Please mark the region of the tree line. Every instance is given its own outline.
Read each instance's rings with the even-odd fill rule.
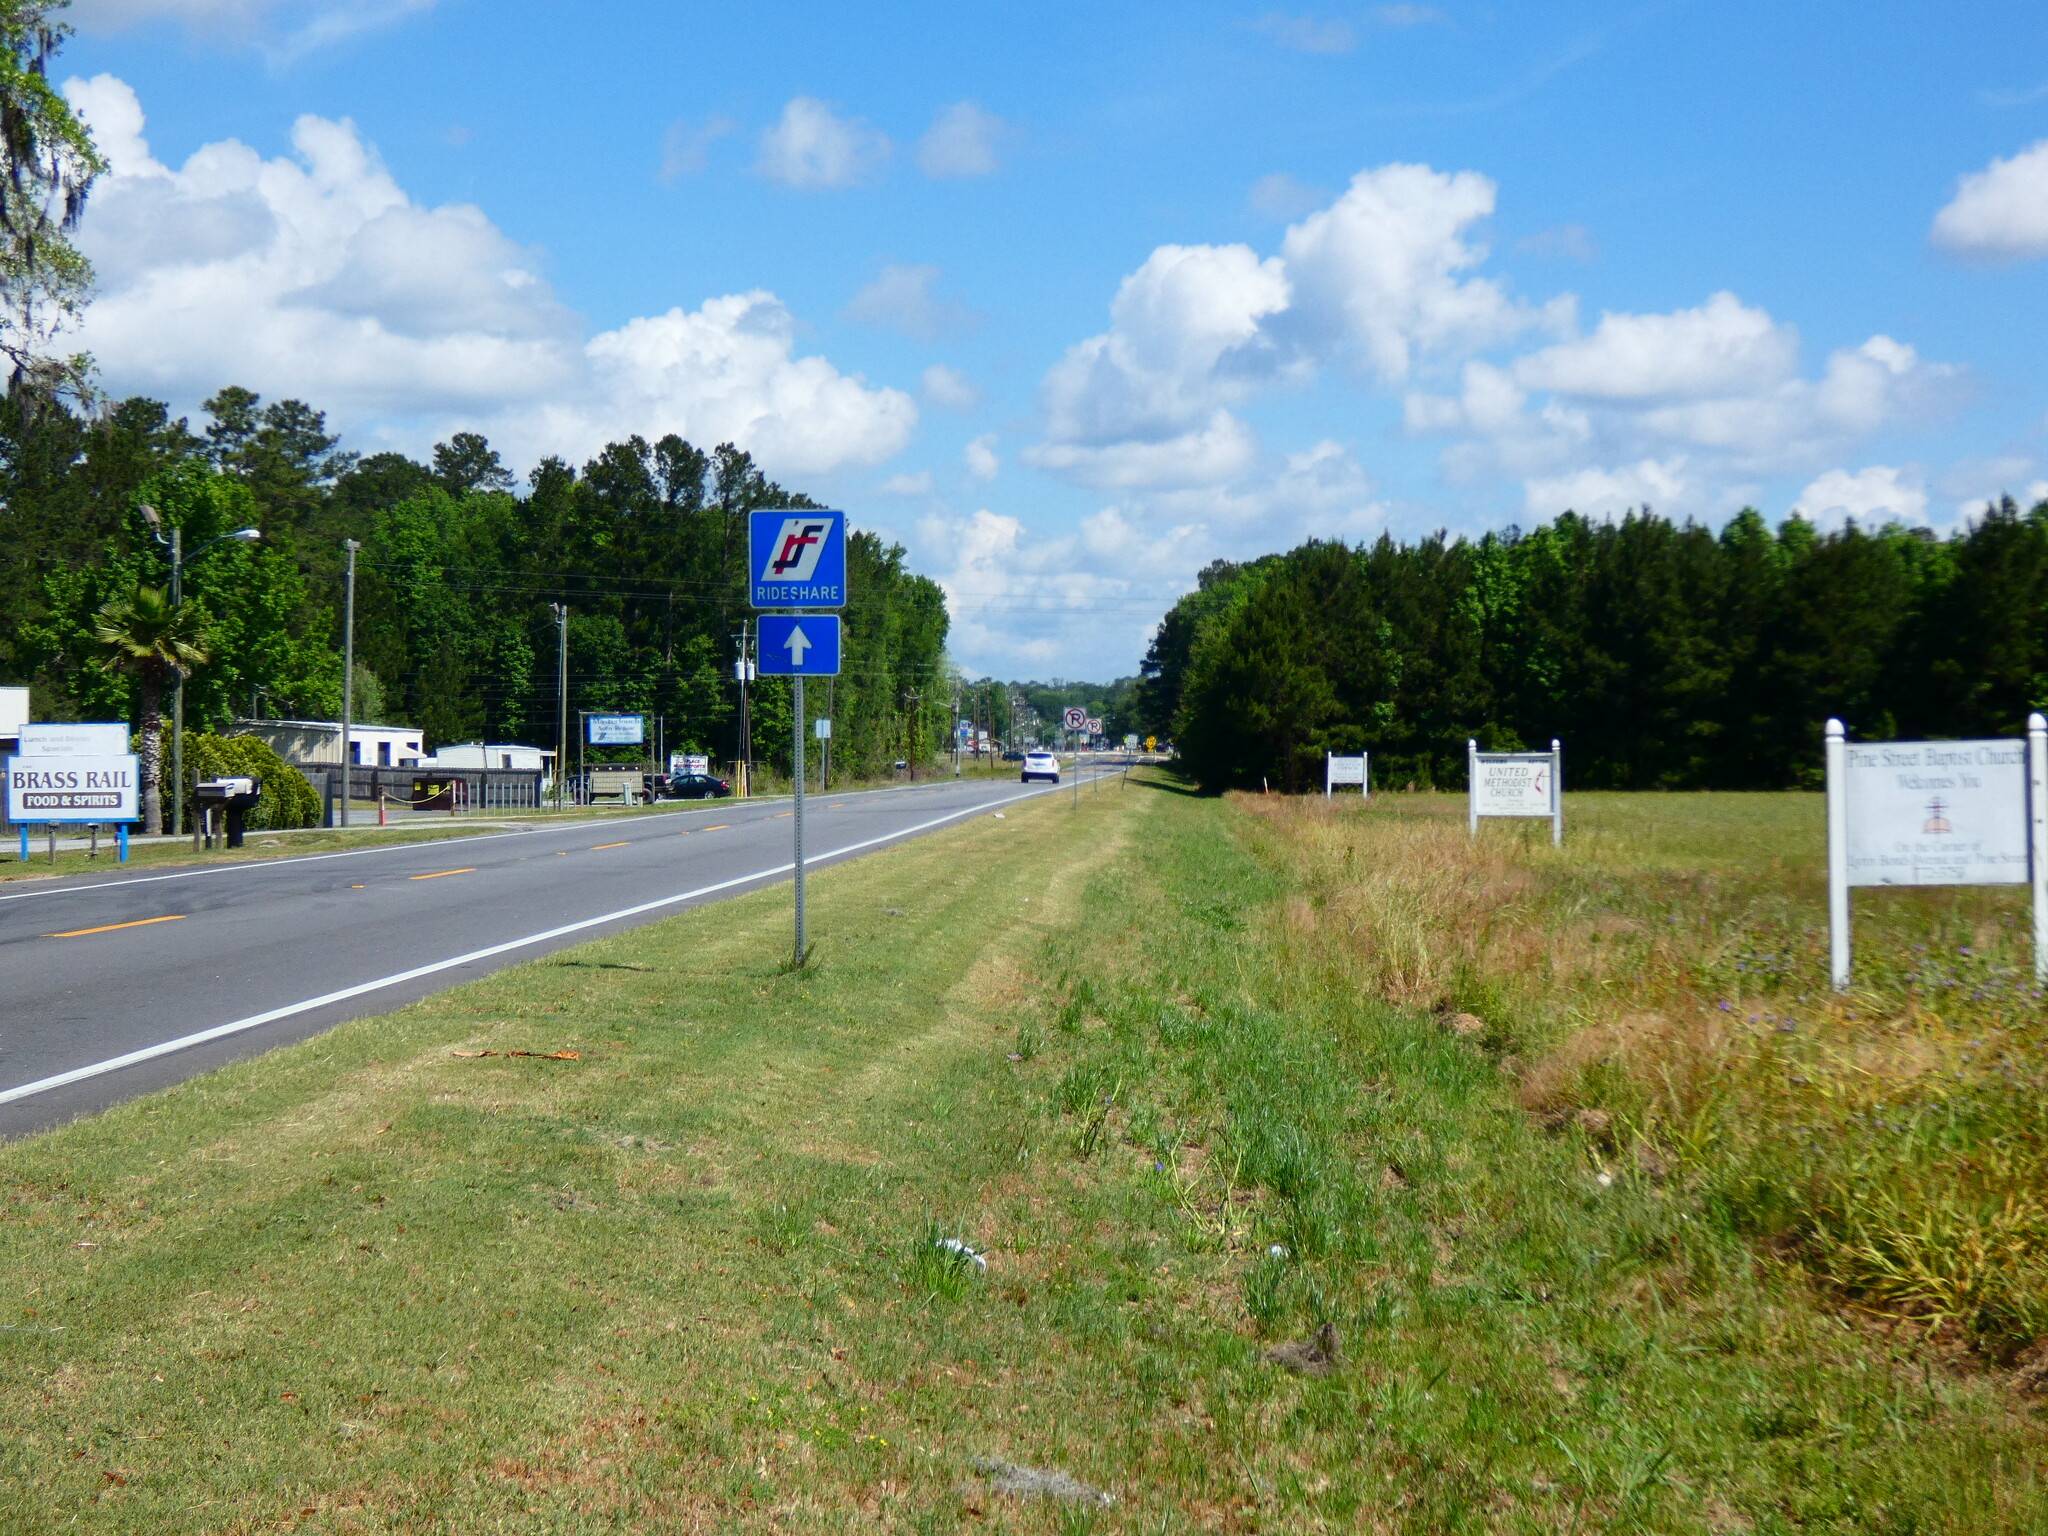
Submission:
[[[318,409],[229,387],[208,400],[200,429],[146,398],[90,409],[25,388],[0,403],[0,676],[30,683],[39,717],[140,720],[151,668],[121,663],[108,618],[162,599],[170,529],[182,538],[185,640],[199,649],[157,670],[160,685],[184,670],[188,731],[216,730],[240,715],[337,719],[342,701],[343,540],[358,540],[355,718],[418,725],[429,746],[478,739],[554,744],[558,703],[555,603],[567,605],[570,730],[582,709],[660,715],[668,748],[792,767],[788,682],[762,678],[750,685],[751,743],[741,739],[735,660],[747,606],[747,513],[817,504],[770,481],[746,453],[726,444],[706,452],[675,436],[613,442],[579,468],[551,456],[520,483],[481,435],[459,432],[421,461],[390,451],[361,457],[343,450]],[[947,724],[943,710],[920,706],[950,689],[943,593],[907,568],[902,549],[859,531],[851,537],[842,675],[811,707],[834,712],[834,771],[863,775],[936,750]]]
[[[1795,515],[1775,528],[1751,509],[1717,531],[1642,511],[1608,523],[1569,512],[1533,530],[1350,546],[1319,541],[1245,563],[1215,562],[1163,619],[1143,663],[1133,705],[1139,729],[1174,739],[1183,763],[1204,787],[1320,788],[1324,752],[1371,751],[1380,786],[1462,787],[1468,738],[1493,751],[1565,743],[1570,783],[1581,788],[1768,789],[1818,785],[1822,723],[1838,715],[1860,739],[2013,736],[2048,699],[2048,501],[2025,512],[2008,497],[1947,534],[1894,525],[1823,532]]]

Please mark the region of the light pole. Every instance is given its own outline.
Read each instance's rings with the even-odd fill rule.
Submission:
[[[340,808],[340,825],[345,828],[350,825],[350,800],[352,795],[353,641],[357,557],[361,544],[353,539],[344,539],[343,546],[346,556],[345,634],[344,659],[344,688],[340,746],[342,785]]]
[[[185,559],[182,542],[182,528],[173,525],[166,536],[157,508],[144,503],[139,510],[157,542],[168,550],[170,569],[170,604],[174,610],[182,605],[182,569]],[[182,667],[177,673],[174,685],[172,759],[172,836],[178,836],[182,829],[182,749],[185,673]],[[228,542],[254,542],[262,537],[260,529],[250,527],[219,536],[202,544],[192,551],[190,558],[195,561],[212,548]]]

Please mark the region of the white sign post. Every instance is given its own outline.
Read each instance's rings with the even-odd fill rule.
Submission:
[[[1842,721],[1829,719],[1825,733],[1831,982],[1837,992],[1848,989],[1851,968],[1850,888],[1856,886],[2031,885],[2036,980],[2048,980],[2048,719],[2037,713],[2029,716],[2026,740],[1848,743]]]
[[[1335,786],[1342,784],[1357,784],[1363,796],[1369,799],[1368,754],[1362,753],[1354,757],[1326,753],[1326,798],[1332,797]]]
[[[1552,823],[1553,845],[1561,845],[1563,826],[1561,744],[1554,738],[1549,753],[1481,753],[1475,740],[1468,739],[1468,816],[1470,833],[1476,836],[1481,817],[1548,818]]]

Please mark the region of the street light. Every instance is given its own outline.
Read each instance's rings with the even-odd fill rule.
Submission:
[[[156,541],[168,551],[170,567],[170,602],[174,609],[182,604],[182,568],[187,557],[183,549],[181,527],[173,526],[165,533],[160,514],[153,506],[144,503],[139,510]],[[180,669],[174,686],[172,769],[172,836],[178,836],[182,829],[182,746],[185,673]],[[255,542],[263,537],[259,529],[250,526],[209,540],[192,550],[189,558],[195,561],[212,548],[229,542]]]

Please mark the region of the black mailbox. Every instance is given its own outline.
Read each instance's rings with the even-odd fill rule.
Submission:
[[[195,801],[200,813],[207,814],[217,809],[225,815],[225,848],[239,848],[244,845],[245,820],[247,811],[259,802],[262,792],[262,780],[254,776],[230,776],[197,782],[195,789]]]

